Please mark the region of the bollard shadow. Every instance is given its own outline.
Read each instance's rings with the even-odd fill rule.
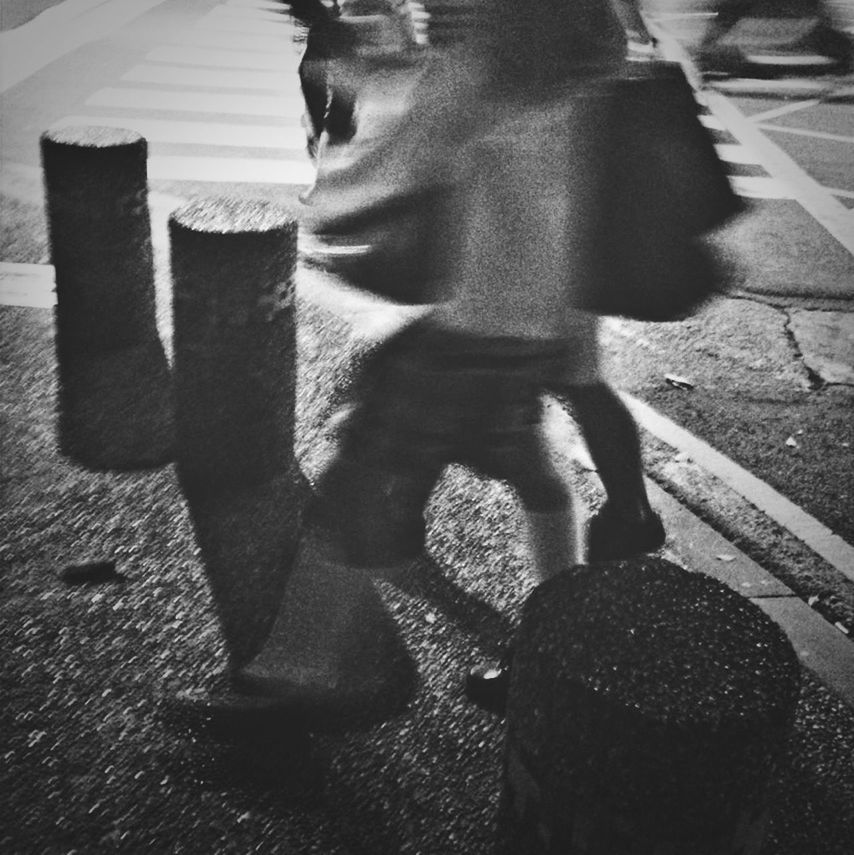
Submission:
[[[209,587],[227,650],[230,668],[240,668],[257,653],[268,633],[278,610],[299,542],[304,512],[311,497],[311,486],[295,460],[285,474],[262,483],[242,488],[211,488],[179,474],[179,481],[186,500]]]

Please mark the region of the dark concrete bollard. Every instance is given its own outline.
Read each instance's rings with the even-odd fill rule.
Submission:
[[[309,488],[294,458],[296,335],[294,295],[297,223],[286,211],[263,201],[209,197],[175,210],[169,220],[173,282],[176,469],[186,497],[232,667],[246,662],[261,644],[277,611],[297,542],[301,516]]]
[[[509,855],[758,855],[764,839],[770,784],[783,755],[797,704],[800,669],[793,650],[780,629],[754,604],[708,577],[690,573],[660,558],[578,568],[542,584],[526,602],[518,634],[508,706],[503,789],[499,814],[497,851]]]
[[[162,464],[171,459],[173,448],[172,402],[168,362],[157,332],[153,259],[147,198],[146,141],[138,133],[126,129],[83,126],[52,130],[42,134],[41,145],[51,257],[56,276],[56,344],[59,378],[59,450],[81,464],[94,469],[132,469]]]
[[[178,467],[183,479],[215,488],[234,489],[261,483],[288,471],[293,458],[295,367],[294,277],[296,262],[296,221],[285,211],[262,201],[213,198],[190,204],[171,214],[169,224],[172,253],[177,446]]]

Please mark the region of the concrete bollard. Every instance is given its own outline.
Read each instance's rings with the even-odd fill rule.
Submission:
[[[302,510],[310,490],[294,458],[296,335],[294,295],[297,223],[287,212],[267,202],[214,197],[193,202],[172,213],[169,220],[173,283],[176,468],[186,498],[232,666],[247,662],[262,642],[278,608],[297,542]]]
[[[128,469],[159,465],[171,459],[173,447],[172,403],[168,363],[157,332],[154,275],[150,222],[147,204],[146,140],[127,129],[83,126],[49,130],[40,137],[51,255],[56,280],[56,346],[59,380],[59,444],[61,452],[92,469]]]
[[[508,705],[504,771],[496,851],[506,855],[759,855],[764,840],[770,784],[784,752],[798,697],[800,666],[784,633],[753,603],[706,576],[688,572],[659,557],[629,562],[615,562],[567,571],[538,587],[526,603],[518,632]]]
[[[169,225],[172,252],[176,405],[177,463],[183,479],[215,488],[234,489],[256,485],[288,471],[293,457],[295,366],[294,276],[296,264],[296,221],[283,210],[261,201],[214,198],[192,203],[171,214]]]

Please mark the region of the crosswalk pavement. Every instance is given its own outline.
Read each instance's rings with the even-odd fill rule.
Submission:
[[[139,131],[149,142],[148,175],[153,180],[305,185],[314,179],[314,169],[306,153],[301,118],[304,109],[297,75],[300,47],[295,38],[297,30],[284,5],[268,0],[227,0],[187,27],[170,32],[169,43],[157,46],[111,85],[95,91],[85,101],[85,112],[64,116],[54,126],[85,125],[117,125]]]
[[[154,180],[303,185],[313,182],[314,169],[305,152],[305,137],[301,124],[303,105],[297,75],[300,48],[294,23],[276,0],[225,0],[190,25],[170,33],[168,43],[155,46],[146,56],[111,85],[93,92],[85,101],[85,111],[61,118],[55,125],[118,125],[139,131],[150,142],[149,177]],[[706,110],[700,116],[711,133],[737,193],[746,197],[770,199],[790,198],[788,191],[756,162],[756,157],[734,137]]]

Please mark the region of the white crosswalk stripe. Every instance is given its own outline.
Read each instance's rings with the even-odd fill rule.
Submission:
[[[297,75],[300,46],[294,43],[295,25],[283,6],[270,0],[228,0],[184,29],[169,33],[170,43],[153,47],[140,64],[133,66],[112,85],[93,92],[85,101],[87,111],[61,118],[54,126],[105,125],[136,129],[149,143],[148,174],[150,179],[305,186],[314,180],[314,169],[305,151],[306,139],[300,121],[304,108]]]
[[[90,106],[108,107],[138,111],[143,110],[170,111],[185,113],[199,113],[256,116],[281,117],[287,107],[300,102],[296,99],[289,99],[283,94],[278,96],[256,95],[238,95],[192,91],[188,90],[176,92],[163,90],[128,87],[124,88],[109,87],[96,91],[86,102]]]
[[[298,48],[290,37],[286,38],[244,34],[236,34],[230,31],[197,28],[176,33],[172,37],[173,42],[179,44],[200,47],[208,47],[278,54],[283,51],[296,52]]]
[[[268,70],[286,73],[296,73],[299,61],[298,54],[289,52],[279,53],[260,53],[249,51],[226,50],[209,48],[197,48],[182,46],[164,46],[153,49],[145,58],[151,62],[159,62],[177,65],[206,66],[213,68],[238,68],[254,70]]]
[[[116,118],[90,115],[70,115],[55,123],[53,127],[82,126],[113,126],[120,122],[122,126],[137,131],[150,142],[186,145],[283,150],[302,151],[306,141],[302,128],[296,125],[276,125],[236,124],[221,122],[201,122],[154,119],[140,116]]]
[[[245,89],[282,91],[282,77],[280,72],[267,72],[236,69],[221,71],[209,68],[201,69],[191,69],[180,66],[148,64],[135,66],[122,76],[122,81],[170,86],[180,86],[222,89]]]
[[[769,176],[748,176],[730,175],[730,181],[737,195],[747,198],[762,199],[793,199],[794,195],[783,183]]]
[[[305,152],[305,138],[299,120],[304,108],[297,78],[300,46],[294,42],[295,24],[275,0],[225,0],[187,27],[170,33],[170,44],[155,45],[138,65],[133,66],[113,85],[94,92],[86,101],[87,115],[66,116],[57,125],[101,124],[131,127],[150,141],[149,177],[176,180],[281,184],[307,184],[313,180],[313,168]],[[778,199],[792,198],[787,189],[768,175],[738,175],[736,167],[730,177],[736,193],[753,198]],[[716,149],[723,162],[740,168],[757,163],[754,155],[736,141],[717,142]],[[713,132],[725,131],[712,113],[703,113],[700,120]]]
[[[195,156],[191,157],[169,156],[150,156],[148,162],[148,174],[150,178],[168,180],[186,180],[237,183],[281,184],[308,184],[313,180],[314,171],[307,159],[302,163],[271,158],[221,157]]]
[[[715,142],[715,149],[718,156],[728,170],[730,183],[735,193],[745,198],[775,200],[794,199],[793,192],[783,183],[769,175],[761,165],[755,152],[737,140],[714,114],[701,111],[699,115],[700,121],[712,134],[717,139],[723,137],[728,142]],[[763,174],[747,175],[739,175],[739,167],[752,167]]]
[[[201,28],[246,34],[261,35],[267,37],[281,32],[291,40],[293,32],[293,25],[287,17],[282,15],[269,15],[269,17],[260,17],[256,14],[249,15],[245,13],[240,15],[218,13],[219,9],[214,9],[211,13],[200,19],[197,25]]]

